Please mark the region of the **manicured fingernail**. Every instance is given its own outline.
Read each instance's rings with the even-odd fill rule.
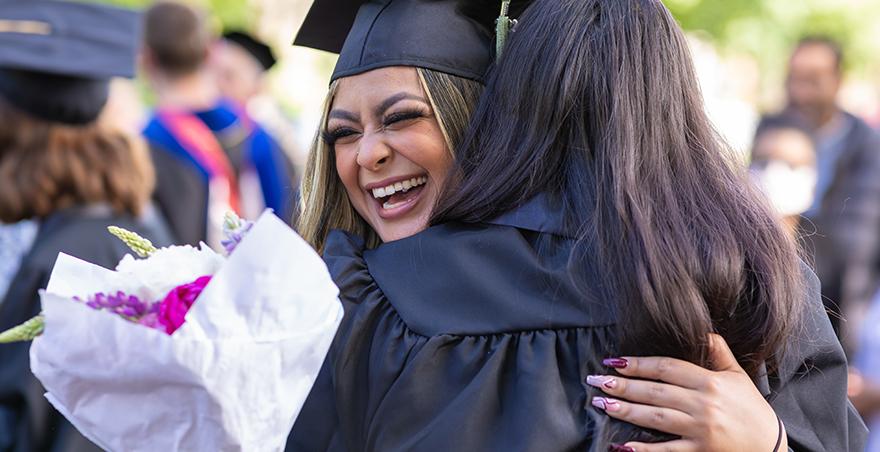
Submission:
[[[593,406],[602,410],[611,412],[615,412],[620,409],[620,405],[618,401],[611,399],[603,397],[594,397],[591,402],[592,406]]]
[[[592,375],[587,377],[586,382],[588,385],[599,388],[613,389],[616,388],[618,383],[616,378],[609,376],[594,376]]]
[[[629,363],[626,359],[622,358],[609,358],[602,361],[605,366],[617,369],[622,369],[627,367]]]
[[[637,452],[634,448],[627,446],[619,444],[611,444],[609,447],[609,452]]]

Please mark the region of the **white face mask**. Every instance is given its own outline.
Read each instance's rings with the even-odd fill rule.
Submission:
[[[798,215],[809,209],[812,205],[814,200],[817,178],[817,171],[815,167],[809,166],[792,167],[787,162],[776,160],[771,160],[761,167],[753,166],[750,170],[751,177],[767,196],[779,214],[784,217]]]

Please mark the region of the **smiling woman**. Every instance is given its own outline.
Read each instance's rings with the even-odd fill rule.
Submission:
[[[313,142],[302,187],[302,203],[298,226],[299,233],[320,252],[331,229],[340,229],[362,237],[370,247],[409,236],[425,228],[439,193],[440,185],[452,163],[453,151],[460,140],[482,89],[480,82],[443,72],[415,67],[390,66],[339,79],[331,84],[322,121],[322,130]]]

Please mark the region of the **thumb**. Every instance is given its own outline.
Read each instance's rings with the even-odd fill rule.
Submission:
[[[709,334],[709,360],[714,371],[731,371],[745,373],[744,369],[740,366],[728,345],[722,336],[715,334]]]

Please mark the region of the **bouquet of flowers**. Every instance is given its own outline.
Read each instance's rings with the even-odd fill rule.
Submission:
[[[156,250],[150,243],[122,229],[113,231],[142,257],[127,255],[113,272],[63,254],[58,257],[46,290],[41,294],[43,313],[30,321],[0,336],[0,341],[31,339],[31,369],[47,390],[46,397],[83,435],[109,451],[202,450],[283,450],[289,432],[317,376],[343,314],[337,290],[320,258],[305,242],[271,213],[266,213],[253,225],[231,216],[228,220],[227,258],[205,247],[176,246]]]

